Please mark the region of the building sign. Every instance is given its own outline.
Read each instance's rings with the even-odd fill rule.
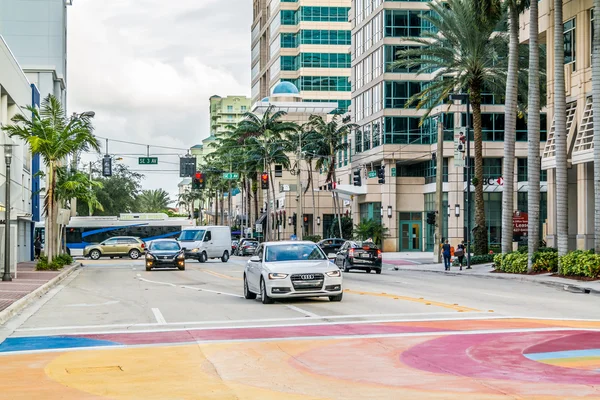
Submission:
[[[526,234],[528,231],[528,214],[523,212],[517,211],[516,211],[513,216],[513,232],[516,234]]]
[[[454,140],[455,144],[454,153],[454,167],[465,167],[466,147],[466,128],[454,128]]]

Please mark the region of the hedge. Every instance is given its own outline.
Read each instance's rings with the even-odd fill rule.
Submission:
[[[492,254],[487,254],[485,255],[475,255],[471,257],[471,265],[483,264],[490,263],[494,261],[494,255]],[[453,264],[453,266],[459,266],[458,259],[455,257]],[[466,265],[466,255],[465,258],[462,265]]]
[[[494,258],[494,265],[497,270],[510,273],[524,274],[528,272],[528,253],[522,249],[517,250],[517,251],[506,254],[497,254]],[[541,249],[533,254],[533,272],[556,272],[558,269],[558,257],[557,250],[553,248],[539,248]]]
[[[73,259],[70,255],[66,254],[62,254],[56,257],[55,257],[52,263],[48,263],[48,260],[46,256],[41,256],[36,266],[36,270],[40,271],[47,270],[52,271],[56,271],[62,269],[65,265],[69,265],[73,263]]]
[[[588,251],[574,251],[560,257],[561,269],[562,267],[561,273],[565,276],[577,276],[586,277],[594,279],[600,279],[600,255],[593,252],[592,250]]]

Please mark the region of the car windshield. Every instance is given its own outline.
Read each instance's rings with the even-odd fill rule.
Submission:
[[[164,242],[153,242],[151,246],[151,250],[160,251],[177,251],[181,249],[178,243],[176,242],[166,241]]]
[[[322,260],[326,260],[327,258],[319,247],[315,244],[289,244],[285,245],[275,245],[267,246],[265,252],[265,261],[268,262],[291,261]]]
[[[254,247],[258,246],[258,242],[252,241],[247,241],[243,244],[246,246],[254,246]]]
[[[367,241],[363,241],[365,242],[356,242],[356,247],[361,248],[366,248],[374,250],[378,249],[378,248],[375,243]]]
[[[181,241],[197,241],[202,240],[203,236],[204,236],[205,230],[185,230],[183,231],[182,231],[179,237],[180,242]]]

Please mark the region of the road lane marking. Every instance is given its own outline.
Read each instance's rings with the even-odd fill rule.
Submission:
[[[162,325],[167,323],[164,317],[158,308],[153,308],[151,309],[157,321],[157,323]]]
[[[171,283],[165,282],[154,281],[139,277],[137,279],[141,280],[142,281],[150,283],[159,284],[165,285],[173,287],[178,286],[176,285]]]
[[[380,293],[362,291],[358,291],[346,289],[344,291],[351,294],[365,295],[379,297],[389,298],[397,300],[401,300],[419,303],[456,310],[456,311],[461,312],[480,312],[481,310],[476,309],[462,306],[455,304],[444,303],[435,301],[428,300],[423,298],[416,298],[385,293],[380,292]]]
[[[322,316],[317,318],[307,317],[281,318],[242,320],[228,320],[166,323],[164,326],[182,326],[203,325],[222,324],[251,323],[251,325],[243,325],[235,328],[253,328],[276,326],[311,326],[324,324],[321,320],[326,320],[356,318],[367,318],[372,315],[364,315],[338,316]],[[398,316],[413,316],[417,315],[430,318],[425,319],[419,319],[413,318],[405,319],[391,318],[359,321],[334,321],[336,322],[325,321],[326,325],[347,324],[376,323],[434,322],[457,321],[498,320],[509,319],[527,319],[534,320],[537,318],[526,318],[511,316],[490,316],[486,313],[476,313],[486,315],[455,318],[431,318],[434,315],[459,315],[454,312],[441,312],[439,313],[383,314],[374,316],[380,318]],[[159,323],[134,323],[132,324],[96,325],[40,328],[24,328],[16,329],[15,332],[30,332],[51,331],[69,330],[123,328],[162,327]],[[152,330],[132,330],[128,329],[119,331],[109,331],[87,332],[84,334],[132,333],[155,332]],[[256,325],[257,323],[268,322],[307,321],[307,320],[321,321],[316,322],[304,323],[300,325],[292,323],[273,325]],[[208,329],[231,328],[225,325],[197,329]],[[191,328],[177,328],[168,330],[179,331],[187,330]],[[588,322],[600,322],[600,320],[594,320]]]
[[[310,312],[299,307],[294,306],[292,305],[286,304],[286,307],[292,310],[296,311],[305,315],[308,317],[315,318],[319,318],[321,317],[317,314]]]
[[[118,299],[113,301],[109,301],[102,303],[91,303],[71,304],[65,306],[67,307],[94,307],[99,306],[110,305],[119,303]]]
[[[207,292],[212,293],[225,295],[238,298],[243,298],[243,296],[238,294],[229,293],[221,291],[217,291],[201,288],[193,287],[189,286],[181,285],[181,288],[188,289],[190,289],[203,292]]]
[[[227,275],[223,274],[210,270],[202,268],[197,269],[200,271],[214,276],[217,277],[225,279],[241,281],[243,279],[241,278],[234,277]]]

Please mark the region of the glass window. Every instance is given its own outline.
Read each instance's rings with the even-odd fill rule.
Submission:
[[[385,81],[385,108],[405,108],[406,104],[410,97],[423,91],[422,82],[418,81]],[[415,101],[410,104],[410,108],[416,107],[418,101]]]
[[[286,71],[294,71],[298,70],[298,58],[294,56],[281,56],[281,70]]]
[[[384,144],[431,144],[431,136],[429,130],[429,126],[425,123],[420,127],[420,117],[385,117],[384,124]]]
[[[436,182],[437,170],[437,161],[430,160],[422,164],[425,166],[424,171],[425,183],[427,184]],[[448,182],[448,158],[443,158],[443,182]]]
[[[282,10],[281,13],[281,25],[296,25],[299,23],[297,11],[293,10]]]
[[[420,37],[424,31],[430,31],[434,28],[427,20],[422,17],[430,13],[427,11],[399,10],[385,10],[385,37]]]
[[[420,65],[415,66],[408,68],[407,67],[393,68],[392,64],[400,58],[397,55],[399,51],[404,50],[419,48],[419,46],[411,46],[389,45],[385,45],[384,49],[385,65],[385,72],[404,73],[416,73],[420,69]]]
[[[517,172],[518,182],[524,182],[528,181],[528,158],[517,158]],[[547,170],[540,170],[540,181],[543,182],[547,181]]]
[[[348,22],[348,15],[350,8],[348,7],[328,7],[308,6],[304,6],[300,8],[300,21],[317,21],[340,22]]]
[[[351,32],[348,30],[300,30],[300,44],[311,44],[334,45],[351,45]]]
[[[298,35],[295,33],[281,33],[281,37],[280,44],[281,48],[296,48],[298,45]]]
[[[345,91],[349,92],[351,89],[350,83],[348,77],[330,77],[308,76],[302,76],[298,79],[282,79],[282,81],[288,81],[293,83],[298,87],[300,91]]]
[[[575,71],[576,55],[576,19],[572,18],[564,23],[564,63],[567,64],[574,63],[573,68]]]
[[[315,244],[292,244],[288,245],[269,245],[265,247],[265,262],[301,261],[314,260],[326,260],[327,258],[319,246]]]
[[[227,112],[233,112],[233,106],[229,105],[227,107]]]
[[[351,68],[351,59],[349,53],[300,53],[300,66],[303,68]]]

